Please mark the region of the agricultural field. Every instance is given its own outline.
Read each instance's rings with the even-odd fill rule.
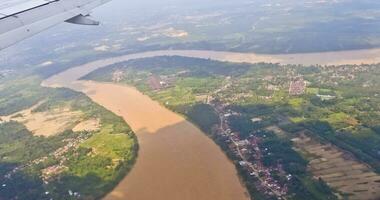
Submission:
[[[302,133],[301,132],[300,136],[293,139],[296,148],[304,154],[308,155],[308,159],[310,159],[309,165],[309,169],[315,177],[323,179],[326,183],[340,192],[345,197],[351,199],[377,199],[380,195],[380,175],[376,173],[368,166],[356,160],[352,154],[343,151],[335,146],[328,143],[324,144]]]

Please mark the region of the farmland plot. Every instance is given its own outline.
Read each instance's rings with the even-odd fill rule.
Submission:
[[[323,144],[317,140],[303,134],[302,133],[299,137],[292,139],[297,149],[305,154],[310,159],[309,168],[315,178],[321,178],[330,186],[335,189],[340,193],[347,195],[349,199],[371,200],[380,199],[380,175],[376,173],[368,166],[358,161],[350,154],[342,150],[331,144]]]

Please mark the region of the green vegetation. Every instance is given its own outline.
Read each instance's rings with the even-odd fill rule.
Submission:
[[[196,104],[186,109],[185,114],[192,122],[200,127],[200,129],[206,133],[212,133],[212,128],[219,125],[220,124],[220,120],[218,116],[210,105],[204,104]]]
[[[69,108],[73,111],[79,111],[83,114],[80,120],[99,119],[100,123],[99,131],[91,131],[74,132],[70,129],[49,137],[36,136],[20,122],[12,121],[17,116],[13,116],[10,121],[0,121],[0,184],[3,185],[0,191],[0,197],[6,199],[96,199],[100,198],[112,190],[131,168],[135,161],[138,149],[137,140],[130,128],[121,117],[115,115],[109,111],[93,102],[83,94],[66,89],[57,89],[43,88],[39,86],[41,79],[37,76],[28,76],[28,78],[20,77],[16,79],[3,82],[0,86],[0,116],[10,115],[38,104],[32,111],[33,113],[48,112],[57,108]]]
[[[19,78],[4,83],[0,89],[0,116],[8,115],[25,109],[30,107],[36,104],[49,94],[49,89],[39,87],[39,81],[38,77],[34,76],[34,77],[23,78],[25,77]]]
[[[293,178],[291,181],[289,191],[293,194],[292,199],[315,199],[320,200],[337,199],[334,195],[334,191],[330,188],[321,180],[315,180],[310,177],[312,176],[307,170],[307,160],[306,160],[292,148],[292,144],[288,141],[277,137],[272,133],[266,132],[264,140],[262,144],[262,148],[267,148],[271,153],[264,156],[264,164],[268,166],[275,166],[280,162],[284,167],[287,174],[292,174]]]
[[[93,72],[83,78],[92,80],[112,81],[112,74],[117,71],[124,74],[119,82],[133,85],[167,107],[186,116],[208,134],[225,150],[232,160],[236,159],[228,150],[223,138],[216,136],[212,131],[219,122],[212,108],[208,105],[210,101],[225,105],[229,111],[239,113],[228,118],[229,124],[232,132],[238,132],[242,139],[257,135],[257,130],[261,130],[267,133],[262,145],[270,147],[272,155],[264,157],[267,166],[274,165],[278,160],[283,165],[285,172],[295,175],[289,190],[295,199],[335,199],[334,192],[321,180],[313,180],[311,175],[306,169],[308,156],[299,154],[292,149],[291,139],[297,136],[299,132],[307,130],[316,138],[334,144],[340,148],[350,152],[362,161],[371,165],[378,173],[380,160],[379,154],[380,94],[380,83],[378,79],[380,73],[378,65],[318,66],[309,66],[268,64],[264,63],[254,64],[235,64],[175,56],[141,59],[120,63]],[[293,96],[289,94],[289,83],[300,77],[308,84],[299,95]],[[252,188],[252,176],[244,177],[245,171],[240,171],[252,196],[259,195],[256,190]],[[265,128],[273,125],[278,126],[284,133],[268,133]],[[149,81],[153,78],[157,80],[158,88]],[[254,117],[262,120],[256,123],[251,122]],[[236,164],[240,172],[239,164]]]
[[[0,155],[2,163],[15,163],[19,162],[24,163],[45,156],[51,152],[64,145],[62,139],[74,137],[74,134],[71,132],[66,132],[54,137],[45,138],[41,137],[36,137],[31,134],[22,124],[15,122],[11,122],[0,124],[0,144],[1,148]]]

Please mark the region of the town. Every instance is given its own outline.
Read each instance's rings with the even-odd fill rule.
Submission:
[[[4,175],[5,180],[12,180],[13,176],[18,174],[18,173],[35,167],[39,168],[46,165],[48,167],[39,169],[41,175],[41,179],[46,186],[49,182],[59,177],[59,175],[69,168],[65,165],[67,165],[67,163],[69,152],[75,152],[79,147],[79,145],[91,137],[94,133],[84,131],[84,132],[77,133],[74,137],[70,137],[63,140],[64,145],[48,155],[31,161],[24,165],[21,165],[14,168],[11,171]],[[81,195],[77,192],[70,191],[68,191],[69,195],[76,198],[80,198]],[[2,187],[5,188],[7,187],[7,183],[2,183]],[[49,195],[51,193],[46,190],[45,195]],[[47,163],[52,163],[52,162],[57,164],[50,165]]]
[[[231,152],[235,153],[235,156],[239,158],[239,165],[243,167],[252,176],[257,177],[259,181],[254,184],[258,190],[263,193],[268,195],[277,197],[277,199],[284,199],[288,192],[287,184],[282,185],[276,180],[272,176],[272,171],[278,171],[285,175],[288,180],[291,180],[292,175],[285,172],[280,164],[273,168],[269,167],[265,167],[262,160],[263,154],[270,154],[270,150],[268,148],[260,149],[260,143],[261,139],[252,133],[247,139],[242,139],[239,137],[239,133],[232,132],[229,126],[228,117],[232,115],[238,115],[240,114],[227,109],[225,105],[213,102],[210,104],[218,114],[220,119],[220,125],[216,132],[219,136],[224,138],[229,147]],[[262,119],[256,118],[257,119],[252,119],[252,124]]]

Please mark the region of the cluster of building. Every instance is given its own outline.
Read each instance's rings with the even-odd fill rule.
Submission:
[[[62,141],[66,143],[66,145],[58,149],[49,155],[50,156],[59,161],[59,163],[55,165],[47,167],[40,172],[42,172],[41,177],[45,184],[48,184],[50,180],[60,174],[68,168],[65,165],[66,160],[67,162],[67,158],[66,156],[69,151],[77,149],[81,143],[82,143],[89,138],[89,134],[87,133],[82,133],[84,134],[80,134],[77,138],[70,138]]]
[[[216,133],[225,138],[225,142],[228,144],[230,151],[234,153],[239,159],[238,161],[239,165],[249,172],[250,176],[256,177],[259,181],[255,182],[257,189],[264,194],[275,197],[279,199],[284,199],[288,192],[288,188],[286,184],[280,184],[279,181],[273,178],[273,172],[279,172],[284,175],[289,182],[291,179],[291,175],[285,173],[280,163],[274,167],[266,167],[263,163],[263,156],[266,154],[270,154],[270,150],[266,148],[262,150],[260,146],[261,139],[253,134],[247,139],[242,139],[239,137],[239,133],[232,132],[229,126],[228,122],[228,118],[233,115],[240,115],[240,114],[227,109],[226,109],[224,105],[213,102],[212,104],[211,104],[218,113],[221,121],[220,127],[217,129]],[[257,123],[263,120],[260,118],[253,118],[251,123]]]
[[[339,85],[339,82],[346,80],[354,80],[357,76],[358,74],[363,73],[370,73],[376,70],[373,69],[379,66],[377,65],[352,65],[354,66],[348,65],[343,65],[341,66],[319,66],[319,67],[324,73],[318,75],[317,79],[321,84],[330,85]],[[362,86],[365,87],[370,87],[372,83],[367,83]]]
[[[45,184],[48,184],[48,181],[53,177],[57,175],[62,173],[63,172],[67,169],[67,167],[63,165],[61,163],[57,165],[50,166],[46,168],[41,171],[42,173],[41,177]]]
[[[243,159],[239,164],[247,170],[251,176],[256,176],[261,182],[256,186],[258,190],[269,195],[278,197],[280,199],[288,193],[288,187],[279,183],[279,181],[273,178],[273,172],[279,172],[289,180],[290,180],[291,175],[287,175],[283,169],[281,164],[277,164],[277,166],[273,167],[266,167],[263,163],[263,156],[266,154],[270,155],[270,149],[266,148],[262,149],[259,147],[261,140],[259,137],[252,136],[244,142],[241,141],[237,135],[232,141],[233,145],[236,150],[237,154]]]
[[[89,138],[90,134],[88,133],[83,133],[78,135],[79,136],[75,138],[71,138],[63,140],[63,142],[67,144],[60,148],[59,148],[53,152],[48,155],[34,160],[24,165],[18,166],[16,167],[11,171],[4,176],[4,178],[9,179],[11,179],[13,175],[29,167],[35,166],[45,162],[46,161],[50,158],[54,159],[58,161],[59,161],[58,164],[51,166],[41,170],[41,177],[45,184],[48,184],[48,181],[60,174],[68,168],[64,165],[67,160],[66,156],[69,151],[77,149],[81,143],[82,143]]]
[[[124,72],[120,70],[116,70],[112,75],[112,81],[117,83],[123,80],[124,78]]]
[[[295,78],[290,82],[289,91],[289,95],[294,96],[301,95],[305,93],[306,89],[306,84],[305,80],[301,77],[299,77]]]

